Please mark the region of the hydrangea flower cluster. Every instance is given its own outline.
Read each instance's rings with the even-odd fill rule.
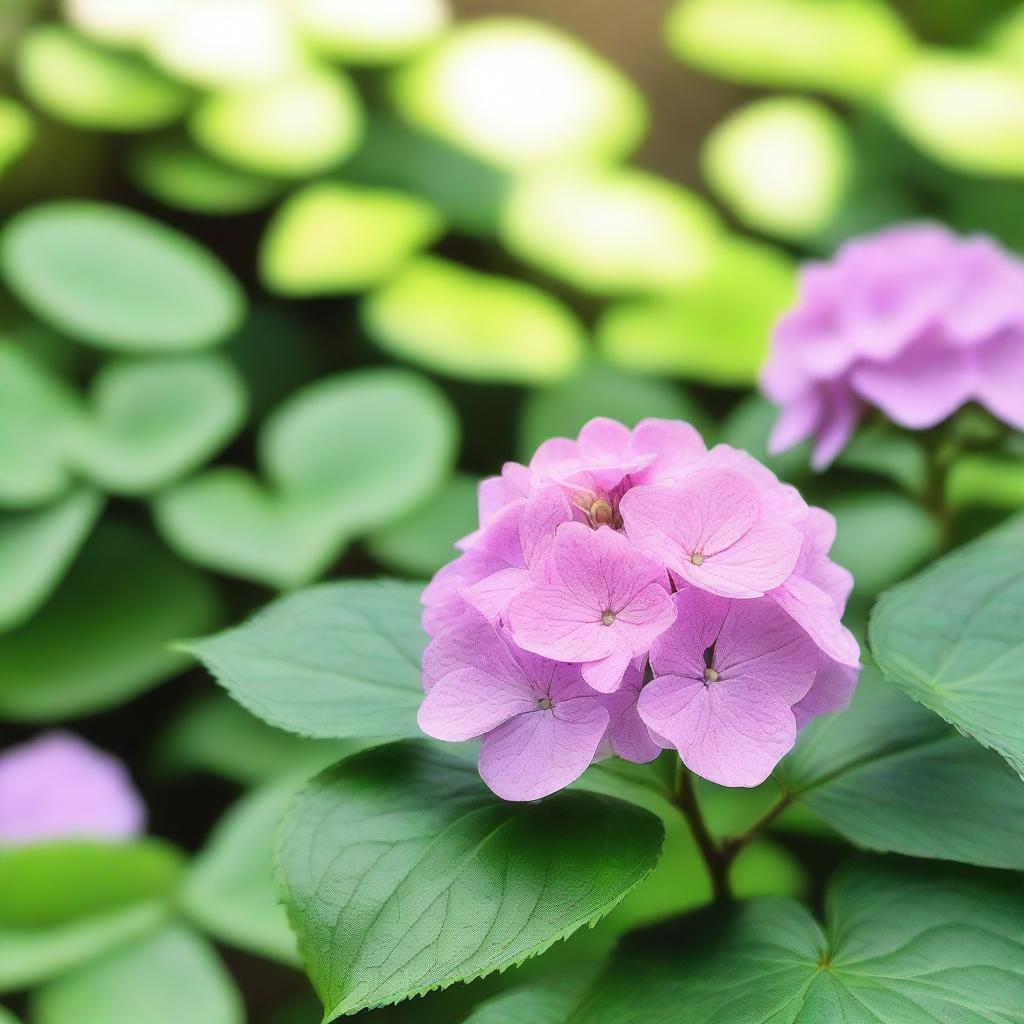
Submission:
[[[1024,430],[1024,263],[984,236],[962,238],[937,225],[919,224],[892,228],[845,245],[830,263],[809,265],[802,271],[799,301],[776,327],[771,354],[762,377],[762,389],[782,410],[769,442],[770,451],[779,452],[809,437],[814,437],[814,463],[819,469],[830,463],[846,444],[868,405],[877,407],[898,425],[916,430],[932,427],[972,400],[1015,428]]]
[[[64,838],[123,840],[139,834],[145,826],[146,811],[125,767],[120,760],[92,746],[73,734],[58,731],[43,734],[33,740],[6,750],[0,755],[0,846],[11,846]]]
[[[795,742],[797,730],[815,715],[845,706],[856,682],[860,648],[841,620],[853,579],[828,558],[836,523],[749,455],[724,444],[707,450],[698,432],[686,423],[647,419],[631,430],[612,420],[596,418],[583,427],[577,440],[553,439],[540,446],[528,466],[510,463],[479,487],[479,529],[459,542],[460,557],[439,571],[424,593],[424,624],[432,639],[425,652],[420,726],[428,735],[451,742],[480,738],[479,773],[494,792],[507,800],[536,800],[570,784],[595,760],[612,754],[640,764],[673,747],[691,770],[724,786],[757,786]]]

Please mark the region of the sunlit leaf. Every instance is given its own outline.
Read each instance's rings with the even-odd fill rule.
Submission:
[[[31,144],[35,131],[34,123],[30,115],[21,105],[6,97],[0,97],[0,174],[9,165],[17,160],[24,151]]]
[[[47,24],[34,27],[23,39],[17,53],[17,70],[20,84],[30,99],[47,113],[58,119],[86,129],[129,132],[150,129],[172,122],[182,116],[191,101],[188,92],[135,57],[99,47],[58,25]]]
[[[363,116],[355,88],[340,71],[306,69],[265,85],[218,92],[203,100],[191,118],[190,125],[194,139],[212,155],[249,171],[284,177],[304,177],[324,171],[344,160],[357,147],[362,130]]]
[[[130,210],[96,202],[51,202],[30,209],[9,220],[0,234],[0,267],[6,284],[32,311],[61,331],[96,346],[121,351],[154,352],[203,348],[220,342],[238,327],[245,305],[241,289],[222,264],[188,237]]]
[[[568,308],[549,295],[521,281],[489,275],[434,257],[421,257],[408,264],[396,277],[365,299],[360,312],[370,338],[391,354],[452,376],[507,383],[539,384],[565,378],[578,364],[585,350],[582,327]]]
[[[398,110],[412,122],[497,165],[517,168],[572,158],[619,158],[634,150],[645,130],[647,117],[641,94],[618,70],[554,27],[520,18],[495,17],[460,26],[396,75],[391,92]]]
[[[390,190],[361,188],[341,184],[323,183],[308,186],[289,197],[274,215],[263,238],[260,255],[261,274],[268,290],[284,295],[303,296],[360,291],[378,284],[394,274],[410,257],[433,242],[443,230],[441,219],[429,204],[413,196]]]
[[[1024,464],[1020,459],[996,455],[970,453],[959,456],[950,467],[946,482],[946,499],[952,508],[988,507],[1015,510],[1024,508]]]

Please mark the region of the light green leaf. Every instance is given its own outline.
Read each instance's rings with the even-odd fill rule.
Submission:
[[[387,581],[347,581],[334,584],[323,584],[275,601],[249,622],[206,639],[189,642],[188,648],[240,704],[272,725],[308,736],[326,738],[374,738],[386,736],[418,736],[416,715],[422,696],[420,659],[427,639],[420,624],[420,585]]]
[[[621,372],[598,363],[590,363],[581,372],[560,385],[531,391],[524,404],[520,418],[518,448],[519,457],[526,463],[542,442],[553,437],[576,437],[581,427],[595,416],[607,416],[631,427],[648,417],[683,420],[692,423],[703,433],[707,428],[707,416],[678,385]]]
[[[1024,463],[1021,459],[980,453],[971,453],[959,456],[950,467],[946,481],[946,500],[953,509],[961,509],[973,507],[999,508],[1013,510],[1024,508]]]
[[[53,117],[84,129],[131,132],[155,128],[178,119],[190,103],[189,92],[133,56],[100,47],[55,24],[44,24],[32,28],[22,40],[16,58],[17,73],[22,88],[32,101]]]
[[[159,740],[155,754],[156,768],[162,772],[175,775],[198,772],[216,775],[243,786],[268,783],[292,774],[308,776],[362,748],[366,743],[353,740],[315,740],[269,726],[224,694],[219,693],[206,696],[187,706],[173,720]]]
[[[182,140],[172,138],[142,141],[132,151],[128,166],[135,184],[144,192],[166,205],[192,212],[218,216],[224,216],[252,211],[266,205],[282,191],[284,186],[277,180],[228,166],[206,155]]]
[[[852,99],[871,99],[912,55],[916,42],[891,8],[880,0],[765,0],[680,0],[671,14],[666,31],[671,50],[689,64],[716,75],[752,84],[820,91]]]
[[[0,717],[23,721],[46,721],[78,716],[119,704],[178,672],[186,660],[167,646],[176,637],[203,632],[215,626],[221,614],[218,596],[209,580],[175,560],[138,527],[107,518],[93,535],[69,574],[48,604],[28,623],[0,638]]]
[[[839,465],[884,476],[895,482],[909,493],[920,496],[927,488],[930,469],[928,453],[922,444],[911,435],[888,423],[875,423],[860,427],[836,460]]]
[[[0,267],[7,285],[31,310],[53,326],[82,341],[107,349],[140,352],[160,352],[203,348],[222,341],[239,326],[246,301],[237,283],[213,256],[185,236],[132,211],[107,204],[81,201],[55,201],[25,211],[10,219],[0,234]]]
[[[275,960],[298,965],[296,939],[288,926],[284,910],[277,897],[273,874],[273,850],[275,833],[300,784],[300,780],[280,782],[245,795],[219,821],[191,865],[181,894],[181,906],[193,922],[220,941]]]
[[[854,161],[853,147],[845,123],[823,104],[799,97],[772,97],[747,104],[718,124],[707,137],[701,154],[704,174],[713,190],[742,222],[758,231],[788,239],[804,240],[825,229],[837,215],[851,183]]]
[[[627,944],[591,994],[565,1024],[637,1024],[678,1019],[683,1008],[687,1024],[818,1024],[840,1020],[850,1024],[934,1024],[941,1019],[965,1024],[1020,1023],[1024,1004],[1024,932],[1021,925],[1024,902],[1016,881],[1006,876],[952,868],[930,869],[921,863],[864,859],[844,867],[831,882],[826,903],[827,920],[824,929],[801,904],[785,900],[754,901],[719,915],[698,918],[675,938],[661,934]]]
[[[246,398],[242,382],[230,363],[214,355],[199,355],[141,360],[125,360],[107,363],[92,382],[92,415],[76,446],[75,458],[85,474],[109,491],[132,495],[149,493],[203,464],[239,430],[245,418]]]
[[[665,299],[628,301],[610,306],[597,325],[597,341],[601,352],[611,363],[632,371],[654,375],[670,374],[712,385],[745,386],[753,383],[765,358],[774,322],[795,297],[794,271],[790,260],[779,251],[735,238],[724,244],[710,270],[698,281]],[[742,282],[743,303],[736,302],[737,282]]]
[[[356,90],[342,71],[308,67],[261,85],[215,93],[202,101],[190,119],[190,132],[197,143],[217,158],[251,172],[282,177],[305,177],[318,174],[343,161],[357,147],[363,128],[363,116]]]
[[[241,999],[230,977],[212,948],[191,930],[170,923],[143,940],[125,945],[43,987],[32,996],[33,1020],[38,1024],[167,1024],[242,1024],[245,1018]]]
[[[982,744],[999,752],[1020,775],[1024,776],[1024,689],[1021,685],[1021,661],[1024,654],[1024,634],[1020,628],[1024,611],[1024,518],[1018,517],[938,561],[919,575],[884,594],[873,610],[869,630],[870,648],[881,671],[909,695]]]
[[[838,714],[819,717],[802,731],[794,748],[773,775],[782,789],[857,846],[874,850],[1021,870],[1024,866],[1024,784],[997,755],[956,734],[942,720],[911,700],[873,671],[864,669],[851,707]]]
[[[457,473],[434,495],[403,518],[367,536],[365,546],[372,556],[387,567],[417,578],[428,578],[458,555],[453,543],[477,529],[477,489],[479,480]]]
[[[613,66],[561,31],[539,22],[513,17],[492,17],[461,26],[448,34],[422,56],[400,70],[392,81],[391,96],[399,112],[409,121],[500,167],[519,168],[564,161],[613,160],[627,155],[637,146],[646,128],[647,115],[640,91]]]
[[[286,906],[308,972],[327,1010],[327,1019],[480,976],[520,962],[608,913],[653,867],[660,851],[663,830],[655,815],[616,800],[582,792],[563,793],[539,803],[517,804],[497,800],[482,784],[471,761],[423,743],[401,743],[358,754],[318,777],[306,788],[282,826],[278,843],[279,875]]]
[[[355,187],[338,183],[311,184],[289,197],[274,215],[262,240],[260,255],[261,276],[269,291],[288,296],[308,296],[361,291],[379,284],[398,271],[407,260],[440,237],[444,226],[436,210],[423,200],[403,193],[384,189]]]
[[[582,326],[568,309],[548,294],[518,280],[479,273],[454,263],[431,257],[422,257],[409,263],[394,279],[364,299],[360,312],[366,331],[377,344],[396,358],[406,359],[451,376],[504,383],[541,384],[565,378],[579,363],[585,350]]]
[[[62,381],[12,343],[0,342],[0,506],[26,507],[44,504],[60,496],[72,483],[64,458],[69,439],[80,427],[75,396]]]
[[[0,175],[10,165],[15,162],[30,145],[35,134],[35,127],[33,119],[21,105],[6,97],[0,97]]]
[[[0,631],[14,628],[30,618],[46,600],[59,583],[99,516],[103,503],[99,494],[81,488],[52,505],[38,510],[0,513]]]
[[[501,238],[513,254],[581,290],[602,295],[662,292],[685,286],[698,278],[712,264],[721,229],[717,215],[701,198],[671,182],[632,168],[581,167],[546,170],[523,176],[514,183],[502,210]]]
[[[595,967],[574,972],[563,972],[538,978],[504,992],[480,1004],[466,1020],[464,1024],[564,1024],[592,987],[597,973]]]

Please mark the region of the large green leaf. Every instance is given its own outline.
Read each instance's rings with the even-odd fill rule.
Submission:
[[[1002,759],[960,735],[871,670],[863,670],[851,708],[837,715],[822,716],[802,731],[794,751],[781,763],[774,776],[782,789],[856,845],[875,850],[1020,870],[1024,868],[1024,784]]]
[[[1019,884],[1012,877],[954,868],[931,868],[921,863],[867,859],[848,864],[832,881],[826,903],[826,924],[824,929],[801,904],[784,900],[754,901],[717,916],[705,915],[667,935],[644,937],[626,945],[582,1006],[565,1020],[567,1024],[639,1024],[677,1020],[692,1024],[821,1024],[935,1024],[941,1020],[961,1024],[1020,1024],[1024,1019],[1024,905]]]
[[[205,845],[190,866],[181,895],[183,909],[195,923],[219,940],[263,956],[289,963],[298,963],[295,937],[288,926],[284,911],[277,897],[273,875],[273,849],[276,830],[298,788],[299,782],[285,780],[243,796],[216,825]]]
[[[466,1020],[464,1024],[563,1024],[588,993],[596,977],[596,971],[592,968],[576,972],[563,972],[538,978],[493,997],[480,1004]]]
[[[237,701],[270,724],[308,736],[327,738],[364,738],[420,735],[415,718],[422,695],[420,665],[426,637],[420,624],[420,585],[385,581],[348,581],[322,585],[279,599],[247,623],[205,639],[191,642],[188,647]]]
[[[499,801],[481,784],[472,761],[424,743],[400,743],[357,754],[319,776],[304,791],[280,830],[277,858],[283,895],[307,970],[325,1006],[328,1019],[366,1007],[385,1004],[516,964],[605,915],[654,867],[662,844],[663,830],[655,815],[614,799],[581,792],[566,792],[539,803],[519,804]]]
[[[122,946],[46,985],[33,995],[33,1020],[38,1024],[156,1024],[240,1024],[245,1020],[241,999],[231,979],[212,948],[197,934],[179,925],[169,924],[142,940]]]
[[[872,613],[869,631],[870,647],[882,672],[914,698],[983,745],[995,749],[1024,777],[1024,593],[1024,518],[1018,517],[935,563],[919,575],[883,595]]]
[[[202,348],[221,342],[239,326],[246,304],[240,288],[221,263],[188,237],[130,210],[97,202],[57,201],[34,207],[13,217],[0,234],[0,267],[5,283],[31,310],[53,326],[82,341],[107,349],[137,352],[167,352]]]
[[[29,721],[44,721],[86,714],[122,702],[176,673],[187,663],[183,655],[168,648],[172,639],[212,629],[221,617],[220,601],[212,583],[168,554],[147,533],[126,522],[107,519],[93,535],[66,579],[42,611],[26,624],[0,638],[0,717]]]
[[[0,631],[14,628],[29,618],[49,596],[60,581],[95,522],[102,508],[102,499],[94,492],[81,488],[50,506],[37,510],[13,512],[0,511]]]

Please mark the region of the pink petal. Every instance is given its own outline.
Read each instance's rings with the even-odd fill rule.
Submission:
[[[661,752],[663,748],[650,734],[637,709],[637,703],[641,688],[641,674],[636,668],[630,668],[620,688],[605,698],[605,705],[608,710],[610,720],[606,738],[614,754],[631,762],[641,764],[654,760]]]
[[[597,696],[570,699],[558,703],[549,711],[535,711],[520,715],[484,736],[479,757],[479,774],[495,794],[505,800],[524,801],[539,799],[565,787],[580,776],[593,760],[608,725],[608,713]]]
[[[581,429],[578,436],[578,445],[583,458],[589,460],[610,460],[622,458],[631,439],[630,430],[621,423],[606,417],[596,417],[587,422]]]
[[[678,613],[671,627],[652,644],[650,657],[656,675],[682,675],[701,680],[705,667],[704,653],[717,640],[730,606],[730,601],[703,592],[695,588],[685,588],[672,597]]]
[[[813,684],[807,694],[792,708],[798,728],[802,728],[811,720],[821,714],[839,711],[845,708],[849,703],[855,690],[859,672],[857,668],[835,662],[821,654],[819,668]]]
[[[656,457],[649,465],[635,472],[632,479],[637,483],[674,483],[706,453],[706,447],[700,434],[692,425],[683,422],[651,418],[646,418],[638,423],[632,433],[631,450],[637,453],[653,453]]]
[[[852,436],[861,415],[860,405],[845,389],[836,387],[826,398],[826,410],[816,436],[812,456],[812,467],[819,471],[826,469],[837,457]]]
[[[1003,335],[977,350],[978,382],[976,388],[976,397],[992,414],[1018,430],[1024,430],[1024,331],[1018,329]]]
[[[529,651],[557,660],[574,662],[600,660],[616,650],[617,640],[613,631],[602,623],[602,607],[581,601],[580,596],[560,586],[548,585],[532,585],[518,594],[508,607],[509,628],[516,644]]]
[[[778,454],[800,443],[812,435],[823,417],[824,404],[819,392],[811,390],[782,407],[769,437],[767,449],[770,454]]]
[[[581,667],[583,678],[590,687],[602,693],[611,693],[618,690],[631,659],[631,655],[626,650],[620,649],[603,659],[584,663]]]
[[[481,736],[517,715],[536,710],[538,699],[520,676],[507,675],[499,671],[489,672],[476,668],[464,668],[447,674],[433,685],[419,709],[418,722],[423,732],[437,739],[449,741],[462,741]]]
[[[775,589],[769,595],[789,615],[799,624],[826,655],[845,665],[858,666],[860,657],[859,645],[851,633],[842,625],[838,611],[831,597],[824,591],[807,580],[794,575],[782,586]]]

